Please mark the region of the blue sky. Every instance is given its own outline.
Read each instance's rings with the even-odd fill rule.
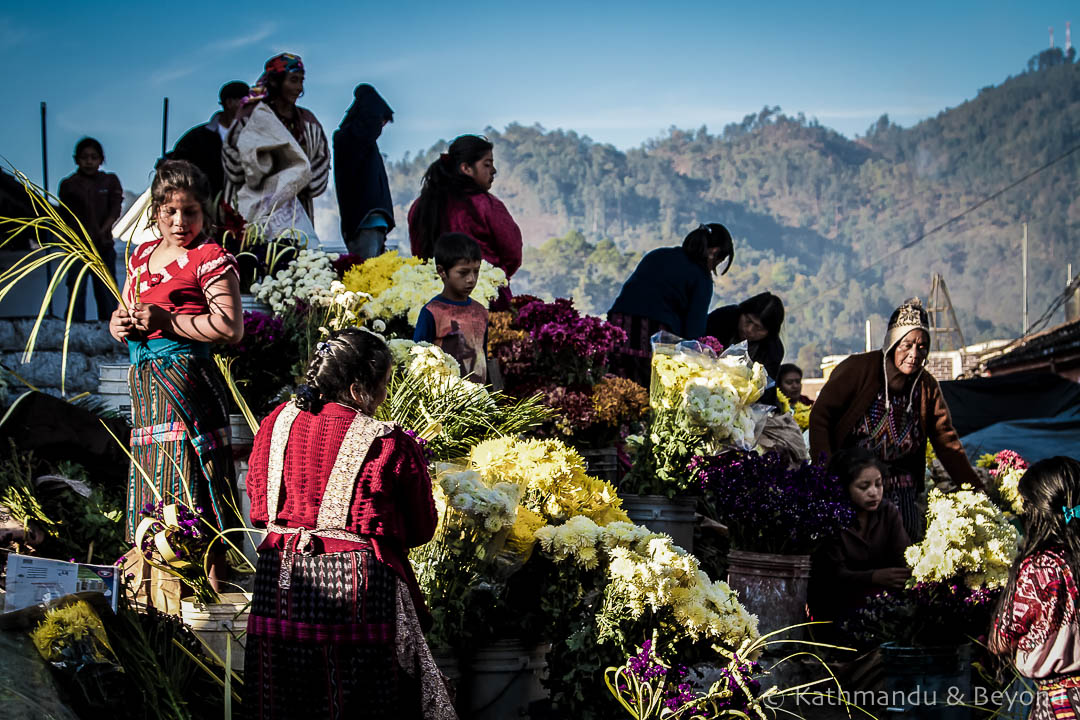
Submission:
[[[128,2],[38,2],[0,8],[0,43],[9,73],[0,154],[40,183],[40,101],[48,102],[50,189],[74,169],[70,154],[78,137],[92,134],[104,143],[108,170],[118,173],[125,188],[142,191],[160,149],[162,97],[170,97],[169,144],[215,111],[218,87],[233,78],[254,82],[267,58],[283,50],[302,54],[307,70],[304,104],[316,114],[329,134],[338,125],[358,82],[373,83],[398,114],[379,142],[383,152],[396,159],[458,134],[518,122],[572,130],[625,149],[662,134],[670,126],[718,130],[767,104],[781,106],[789,115],[801,112],[849,136],[862,133],[883,112],[905,127],[974,96],[978,89],[1020,72],[1029,57],[1048,46],[1048,26],[1054,26],[1057,46],[1064,46],[1065,21],[1080,18],[1065,2],[774,2],[764,3],[692,2],[409,2],[238,2],[155,4]]]

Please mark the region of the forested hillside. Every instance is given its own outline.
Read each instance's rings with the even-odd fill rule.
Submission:
[[[862,349],[865,319],[872,319],[875,338],[882,335],[888,311],[907,296],[927,296],[933,271],[945,275],[967,342],[1014,335],[1020,331],[1020,242],[1022,222],[1028,222],[1030,245],[1030,307],[1034,318],[1065,285],[1067,261],[1080,271],[1080,153],[1074,154],[930,237],[860,275],[855,272],[1080,143],[1080,68],[1057,52],[1034,57],[1028,71],[911,128],[899,128],[884,116],[854,142],[811,120],[770,106],[718,131],[671,129],[667,135],[626,152],[569,131],[512,125],[501,131],[488,128],[499,173],[493,191],[504,200],[522,227],[528,249],[513,290],[547,296],[571,295],[589,312],[604,313],[643,250],[676,243],[700,222],[724,222],[736,238],[736,260],[729,274],[717,280],[714,303],[730,303],[767,288],[783,296],[790,312],[784,338],[791,356],[814,368],[821,355]],[[402,225],[424,170],[446,146],[442,141],[421,155],[389,165],[397,213]]]

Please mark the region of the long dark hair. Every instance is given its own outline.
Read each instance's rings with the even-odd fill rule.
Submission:
[[[460,164],[473,165],[493,150],[493,144],[484,137],[475,135],[462,135],[453,141],[446,152],[430,165],[423,177],[420,194],[415,204],[415,212],[412,223],[420,240],[420,257],[427,259],[432,257],[435,243],[442,230],[441,225],[447,198],[451,195],[462,195],[483,192],[473,179],[460,171]]]
[[[356,386],[366,406],[379,392],[392,362],[390,351],[384,342],[374,334],[358,328],[347,328],[331,334],[326,340],[319,342],[306,374],[306,384],[298,388],[295,403],[301,410],[318,413],[326,402],[337,402],[351,406],[355,403],[351,391]],[[363,408],[372,412],[376,408]]]
[[[1080,504],[1080,462],[1070,457],[1057,456],[1034,463],[1019,480],[1018,490],[1023,503],[1022,519],[1024,526],[1024,537],[1017,557],[1010,571],[1008,581],[999,599],[995,613],[990,648],[997,654],[1010,654],[1015,650],[997,629],[1003,625],[1008,626],[1011,622],[1013,597],[1021,565],[1035,554],[1053,548],[1060,549],[1075,581],[1080,583],[1080,517],[1071,520],[1071,510]]]
[[[684,251],[694,263],[715,274],[715,268],[709,268],[708,250],[715,248],[721,248],[721,262],[726,258],[726,264],[720,275],[726,274],[731,265],[734,257],[733,242],[730,233],[724,225],[717,223],[710,223],[701,225],[685,237],[682,246]]]
[[[151,227],[156,223],[161,206],[168,201],[169,195],[180,190],[190,192],[203,210],[203,234],[209,236],[211,232],[211,222],[213,217],[210,204],[211,185],[205,174],[195,165],[185,160],[161,160],[158,165],[151,186],[151,201],[147,216],[148,222],[147,227]]]
[[[747,314],[756,315],[764,326],[769,332],[770,336],[776,337],[781,330],[785,317],[785,310],[782,300],[777,296],[769,292],[762,292],[740,303],[738,307],[740,314]]]

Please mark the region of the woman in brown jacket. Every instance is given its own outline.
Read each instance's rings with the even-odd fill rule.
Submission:
[[[809,433],[812,456],[829,455],[844,448],[863,447],[874,452],[888,467],[884,494],[900,509],[906,531],[913,541],[921,540],[925,531],[925,516],[919,511],[916,502],[924,487],[926,440],[930,441],[937,456],[954,481],[982,489],[982,484],[970,464],[951,421],[951,417],[937,382],[924,368],[929,351],[930,338],[927,313],[916,299],[903,303],[891,316],[882,350],[852,355],[834,369],[811,411]]]

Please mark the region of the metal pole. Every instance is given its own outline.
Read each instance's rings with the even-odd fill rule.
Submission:
[[[1026,335],[1029,327],[1028,306],[1028,230],[1026,221],[1023,225],[1022,254],[1022,322],[1023,334]]]
[[[869,353],[872,349],[872,321],[868,318],[865,322],[865,350]]]
[[[45,101],[41,101],[40,106],[41,132],[42,160],[43,166],[42,187],[44,191],[46,202],[49,189],[47,145],[47,106]],[[43,293],[47,291],[48,283],[48,278],[51,278],[54,270],[52,262],[46,264],[46,271],[45,286]],[[48,317],[55,317],[52,300],[50,301],[47,314]]]
[[[161,157],[165,157],[167,150],[168,121],[169,101],[168,97],[164,97],[163,102],[162,131],[162,144]]]
[[[47,193],[49,188],[48,171],[47,146],[47,127],[46,118],[47,110],[46,101],[40,102],[41,128],[42,161],[43,165],[43,181],[42,186]]]

